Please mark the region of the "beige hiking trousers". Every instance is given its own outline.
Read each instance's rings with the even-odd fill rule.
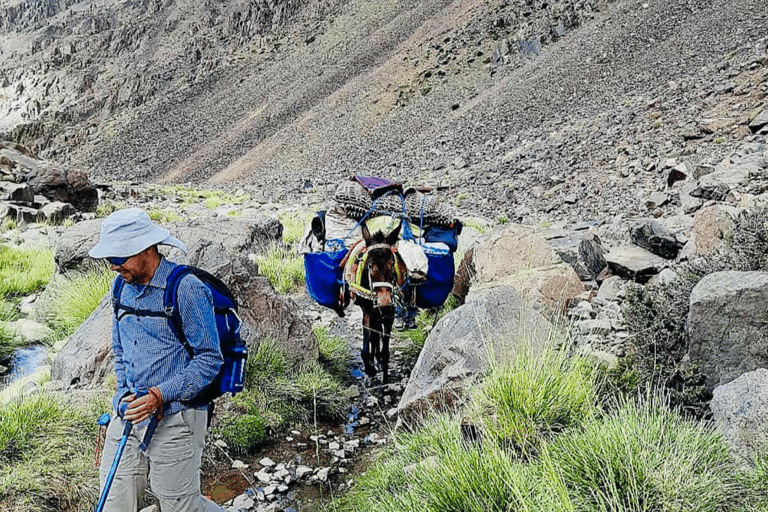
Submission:
[[[118,467],[103,512],[137,512],[140,498],[146,489],[148,475],[151,492],[159,499],[161,512],[219,512],[223,510],[200,493],[200,467],[207,425],[207,410],[186,409],[161,419],[145,455],[138,446],[145,429],[133,429],[130,435]],[[122,435],[123,421],[114,414],[108,427],[100,469],[101,485],[103,489]]]

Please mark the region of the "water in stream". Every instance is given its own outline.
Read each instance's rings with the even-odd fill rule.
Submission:
[[[10,371],[6,374],[0,377],[0,390],[17,380],[25,376],[33,373],[44,363],[48,353],[49,348],[43,345],[32,345],[17,349],[13,356],[9,365]]]

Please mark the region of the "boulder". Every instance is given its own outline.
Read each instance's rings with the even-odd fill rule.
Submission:
[[[666,259],[675,259],[683,245],[657,221],[650,219],[639,219],[630,226],[630,238],[634,244]]]
[[[765,427],[768,422],[768,369],[760,368],[754,371],[746,373],[731,382],[715,388],[710,405],[714,423],[737,456],[745,462],[753,462],[756,455],[762,454],[768,444],[768,431]]]
[[[71,270],[79,268],[84,261],[89,262],[85,265],[92,265],[94,263],[88,255],[88,251],[98,243],[102,219],[96,219],[79,222],[67,229],[57,238],[55,246],[55,260],[59,268],[63,271]]]
[[[513,286],[492,284],[473,287],[466,299],[466,303],[448,314],[437,323],[430,333],[415,365],[398,407],[399,422],[411,425],[417,424],[427,411],[451,406],[461,396],[463,391],[470,382],[488,369],[490,353],[498,361],[508,361],[521,349],[539,350],[548,342],[554,331],[554,326],[533,308]]]
[[[768,272],[757,272],[724,271],[707,275],[694,287],[690,299],[690,306],[686,327],[689,338],[689,354],[691,363],[697,365],[706,377],[706,385],[709,390],[733,380],[745,373],[768,366],[768,312],[764,306],[768,301]]]
[[[64,169],[46,165],[41,165],[31,171],[27,175],[25,179],[35,194],[40,194],[53,201],[59,201],[71,204],[80,211],[94,212],[98,204],[98,191],[90,182],[86,173],[82,171],[71,169]]]
[[[277,219],[265,217],[251,218],[203,217],[183,222],[174,223],[168,226],[173,235],[184,242],[189,246],[200,240],[220,241],[229,252],[246,255],[266,248],[273,242],[282,238],[282,225]]]
[[[738,213],[737,209],[721,205],[713,205],[699,210],[694,217],[694,225],[693,232],[695,240],[695,248],[694,255],[699,256],[704,255],[712,252],[726,245],[732,235],[735,225],[734,219]]]
[[[599,238],[596,234],[590,231],[579,231],[549,230],[543,234],[553,249],[563,261],[571,266],[582,281],[592,281],[605,267],[604,251]]]
[[[646,282],[668,264],[667,260],[656,255],[645,249],[638,246],[623,246],[614,248],[606,255],[606,259],[608,266],[613,274],[642,283]]]
[[[762,129],[763,127],[768,126],[768,108],[766,108],[755,117],[749,124],[749,129],[753,132],[751,133],[756,133]]]
[[[114,358],[111,348],[111,333],[113,314],[111,298],[107,293],[97,308],[66,342],[62,348],[56,355],[51,368],[51,380],[62,380],[66,386],[86,387],[99,386],[106,376],[112,374],[114,366]]]
[[[0,182],[0,200],[7,201],[11,201],[19,203],[32,203],[34,198],[31,188],[27,185],[7,182]]]
[[[566,303],[583,292],[584,288],[578,276],[571,266],[565,263],[549,243],[531,228],[518,225],[513,225],[492,233],[479,240],[476,246],[466,253],[458,272],[461,285],[453,287],[461,301],[466,294],[467,286],[462,285],[466,280],[462,276],[468,277],[469,286],[479,283],[505,283],[516,287],[528,301],[538,308],[544,308],[549,313],[559,312]]]

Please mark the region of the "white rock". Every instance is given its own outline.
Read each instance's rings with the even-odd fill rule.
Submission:
[[[330,467],[326,467],[318,470],[316,477],[322,482],[327,482],[331,468]]]
[[[260,459],[259,463],[261,466],[270,468],[276,466],[276,463],[266,456],[265,458]]]
[[[232,461],[232,469],[248,469],[248,464],[240,460],[236,460]]]
[[[300,479],[307,475],[311,474],[313,473],[313,469],[307,466],[301,465],[296,468],[296,478]]]
[[[233,499],[233,505],[232,503],[233,508],[238,509],[248,509],[254,506],[255,504],[254,500],[247,495],[243,494]]]
[[[262,469],[261,471],[255,473],[254,475],[260,482],[265,483],[269,483],[271,480],[271,475]]]

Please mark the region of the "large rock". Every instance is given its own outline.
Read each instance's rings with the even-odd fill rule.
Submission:
[[[613,274],[642,283],[646,282],[652,277],[660,272],[669,263],[665,259],[652,253],[645,249],[638,246],[631,245],[612,248],[609,253],[605,256],[608,266]]]
[[[34,170],[27,174],[26,181],[35,193],[43,195],[52,201],[58,201],[72,204],[76,208],[81,211],[95,211],[98,204],[98,191],[91,183],[85,172],[73,169],[64,169],[46,165],[40,165]]]
[[[768,423],[768,369],[761,368],[754,371],[746,373],[726,384],[715,388],[710,405],[713,417],[713,421],[735,453],[745,462],[754,461],[755,455],[762,454],[768,444],[768,431],[765,427]]]
[[[537,308],[542,308],[550,314],[560,311],[563,305],[583,292],[584,288],[578,276],[572,267],[565,263],[549,243],[532,229],[524,226],[512,225],[482,238],[474,248],[466,253],[458,272],[461,285],[454,288],[454,292],[462,301],[468,288],[465,281],[472,287],[476,283],[505,283],[513,286],[530,302]]]
[[[726,245],[732,236],[735,226],[735,218],[738,214],[738,209],[722,205],[713,205],[699,210],[694,217],[694,228],[693,233],[695,240],[695,255],[700,256],[710,253]]]
[[[696,364],[706,377],[706,385],[709,390],[733,380],[745,373],[768,366],[768,312],[765,306],[768,301],[768,272],[748,272],[726,271],[714,273],[704,277],[692,291],[686,328],[689,336],[689,353],[691,363]]]
[[[399,420],[409,424],[416,424],[428,410],[434,408],[449,407],[471,380],[488,369],[490,353],[499,361],[510,360],[522,347],[540,350],[550,338],[554,330],[553,326],[527,302],[514,287],[502,285],[475,286],[467,297],[466,303],[442,318],[430,333],[414,367],[398,408]]]
[[[110,295],[106,295],[99,306],[68,340],[55,357],[51,370],[51,379],[56,380],[62,380],[68,386],[86,387],[99,385],[105,377],[113,372],[114,364],[114,358],[111,348],[111,331],[113,312]]]
[[[187,263],[198,266],[216,275],[230,287],[240,305],[239,313],[244,322],[242,334],[253,354],[263,339],[271,337],[290,355],[294,365],[317,360],[319,353],[317,340],[308,321],[303,317],[299,308],[293,301],[274,292],[266,277],[256,275],[256,270],[247,259],[237,256],[232,257],[224,246],[218,242],[200,241],[191,247]],[[52,371],[52,379],[63,380],[65,384],[81,386],[98,385],[113,369],[113,358],[111,350],[111,326],[113,313],[108,294],[100,306],[66,343],[55,359]]]
[[[212,240],[220,241],[230,253],[247,255],[265,247],[282,236],[282,226],[277,219],[265,218],[248,218],[208,217],[173,224],[167,227],[172,234],[190,247],[199,241]],[[78,222],[66,231],[57,239],[55,259],[60,268],[66,270],[80,268],[83,261],[89,261],[88,252],[98,241],[102,219]],[[182,261],[183,256],[177,249],[169,251],[167,255],[173,260]]]
[[[630,238],[634,244],[646,249],[652,253],[667,259],[673,259],[677,257],[678,253],[684,244],[681,243],[657,221],[650,219],[639,219],[630,226]]]

